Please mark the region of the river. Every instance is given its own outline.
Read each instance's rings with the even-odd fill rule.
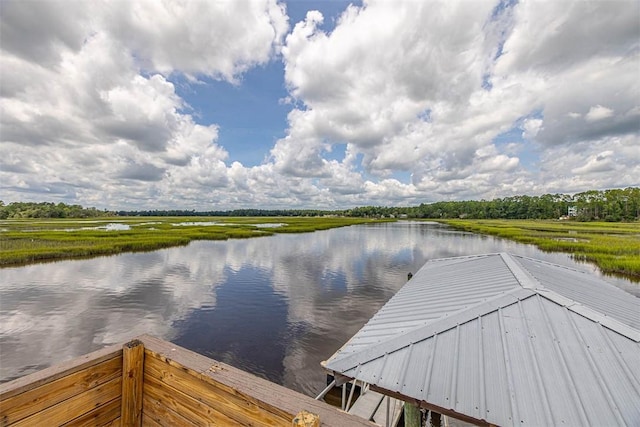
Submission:
[[[185,246],[143,253],[131,253],[90,259],[55,262],[0,270],[0,381],[6,381],[140,334],[151,334],[309,395],[314,395],[325,386],[325,375],[320,365],[355,333],[406,281],[408,272],[416,272],[428,259],[495,252],[510,252],[598,273],[594,266],[574,263],[568,255],[544,253],[534,247],[492,237],[457,231],[436,223],[402,221],[395,223],[361,225],[303,234],[278,234],[269,237],[222,241],[197,241]],[[640,285],[624,279],[605,279],[640,298]]]

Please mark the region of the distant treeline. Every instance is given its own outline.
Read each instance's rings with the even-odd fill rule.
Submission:
[[[93,207],[85,208],[79,205],[69,205],[62,203],[42,202],[38,203],[32,202],[13,202],[6,205],[0,199],[0,219],[27,218],[83,218],[113,216],[115,213],[104,210],[99,210]]]
[[[312,210],[306,209],[274,210],[252,209],[197,211],[193,210],[145,210],[112,212],[61,203],[25,203],[17,202],[6,205],[0,200],[0,219],[15,218],[82,218],[117,215],[122,216],[296,216],[324,216],[328,215],[360,217],[454,218],[485,219],[554,219],[562,217],[570,217],[580,221],[632,221],[640,219],[640,188],[630,187],[625,189],[614,189],[601,191],[593,190],[572,195],[558,194],[547,194],[540,196],[514,196],[490,200],[437,202],[411,207],[393,207],[371,206],[361,207],[345,210]]]
[[[343,215],[343,211],[332,211],[299,209],[285,210],[240,209],[235,210],[227,210],[223,211],[219,210],[206,211],[184,210],[153,210],[131,211],[118,211],[116,215],[123,216],[157,216],[161,217],[166,216],[213,216],[236,217],[263,217],[286,216],[290,217],[301,216],[314,216],[337,215]]]
[[[592,190],[573,195],[557,194],[547,194],[540,196],[517,196],[494,199],[490,201],[461,201],[439,202],[404,208],[374,207],[361,207],[350,210],[347,215],[354,216],[406,216],[412,218],[444,218],[495,219],[553,219],[568,216],[580,221],[632,221],[640,219],[640,188],[616,189],[601,191]]]

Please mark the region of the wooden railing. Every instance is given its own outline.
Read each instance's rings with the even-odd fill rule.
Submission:
[[[10,382],[0,385],[0,426],[86,426],[90,425],[119,426],[241,425],[262,426],[322,425],[327,426],[371,426],[372,424],[319,401],[159,339],[146,335],[122,345],[112,346]]]
[[[107,425],[112,422],[118,425],[121,409],[122,367],[122,345],[106,348],[73,360],[35,373],[8,383],[0,385],[0,426],[63,425],[75,420],[75,425],[80,425],[87,420],[94,420],[88,424]]]

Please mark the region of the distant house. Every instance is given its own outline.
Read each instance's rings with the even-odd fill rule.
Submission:
[[[577,215],[577,207],[575,206],[572,206],[568,207],[568,216],[571,217],[576,217]]]

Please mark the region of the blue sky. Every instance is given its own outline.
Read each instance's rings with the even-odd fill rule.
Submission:
[[[282,63],[274,60],[265,65],[254,68],[244,74],[240,83],[236,85],[228,82],[205,78],[195,87],[179,76],[175,81],[178,95],[192,108],[198,123],[206,125],[219,125],[219,143],[228,148],[230,159],[239,161],[246,166],[258,166],[268,155],[269,149],[277,139],[282,138],[287,127],[287,113],[291,108],[279,101],[287,97]]]
[[[0,79],[0,200],[65,202],[110,209],[168,209],[303,208],[336,209],[367,205],[413,205],[443,200],[487,199],[522,194],[565,193],[640,185],[640,53],[639,3],[634,1],[598,2],[477,1],[473,3],[440,1],[427,2],[371,0],[364,2],[323,1],[229,0],[185,2],[137,0],[131,2],[40,0],[4,0],[1,5],[0,58],[4,78]]]
[[[284,64],[278,58],[274,58],[267,63],[251,69],[242,75],[239,85],[210,78],[202,78],[203,84],[193,86],[180,76],[171,81],[176,85],[176,91],[193,109],[202,125],[216,124],[220,127],[219,143],[227,148],[231,160],[236,160],[247,166],[258,166],[269,156],[269,150],[277,140],[284,137],[287,127],[287,115],[291,107],[282,102],[288,95],[284,78]],[[298,0],[285,2],[290,23],[302,22],[309,10],[319,10],[325,18],[320,28],[324,31],[331,32],[335,27],[336,22],[340,15],[349,4],[360,4],[359,2]]]

